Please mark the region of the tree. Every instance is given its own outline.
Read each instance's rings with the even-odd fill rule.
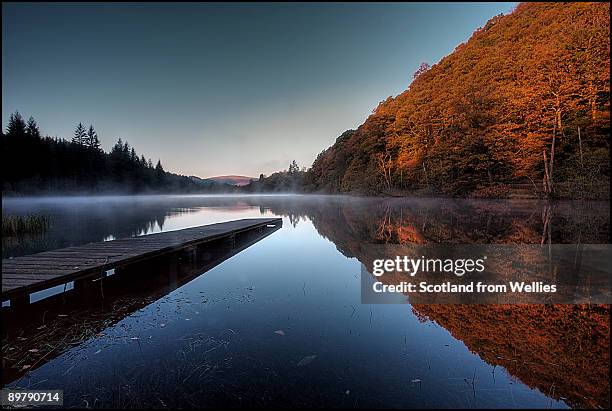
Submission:
[[[76,128],[71,142],[81,145],[85,145],[87,134],[85,129],[81,122],[79,123]]]
[[[98,136],[92,125],[90,125],[89,130],[88,128],[87,135],[85,141],[86,141],[85,145],[90,148],[97,150],[100,150],[101,146]]]
[[[384,153],[378,153],[375,157],[376,165],[376,169],[383,183],[386,190],[391,190],[392,186],[391,175],[392,170],[393,162],[391,155],[388,151]]]
[[[27,131],[25,131],[27,135],[35,138],[40,138],[41,136],[38,126],[36,122],[32,116],[30,116],[27,123],[26,130]]]
[[[116,143],[113,147],[111,151],[111,152],[115,152],[118,153],[122,151],[123,147],[123,142],[121,138],[119,138]]]
[[[160,160],[159,159],[154,169],[155,179],[156,181],[158,186],[160,186],[164,183],[165,172],[162,165]]]
[[[290,164],[289,166],[288,173],[292,175],[297,173],[298,171],[299,173],[299,166],[298,166],[296,161],[294,159]]]
[[[430,69],[431,67],[428,62],[424,62],[420,64],[419,68],[415,72],[413,75],[413,79],[415,79]]]
[[[23,137],[26,133],[26,124],[23,119],[20,113],[17,111],[10,115],[6,134],[12,137]]]
[[[163,167],[160,160],[159,159],[155,167],[155,171],[158,173],[163,173],[164,171]]]

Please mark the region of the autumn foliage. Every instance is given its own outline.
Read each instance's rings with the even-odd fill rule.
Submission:
[[[433,66],[421,65],[408,89],[397,97],[385,99],[358,129],[345,132],[334,145],[320,154],[305,179],[306,189],[311,191],[372,193],[417,190],[455,195],[474,193],[491,187],[521,185],[530,187],[535,192],[545,192],[547,171],[554,193],[559,196],[601,196],[601,189],[609,194],[610,76],[610,12],[608,3],[527,3],[519,5],[510,15],[495,17],[474,33],[468,42],[460,45],[449,55]]]

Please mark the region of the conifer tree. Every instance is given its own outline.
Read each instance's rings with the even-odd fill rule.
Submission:
[[[91,148],[96,150],[100,150],[101,145],[97,134],[92,125],[90,125],[89,130],[88,128],[86,139],[86,143],[85,145]]]
[[[24,136],[26,133],[26,125],[20,113],[17,111],[10,115],[6,133],[8,136],[17,137]]]
[[[39,138],[41,137],[39,129],[37,124],[33,117],[29,117],[26,128],[26,134],[32,137]]]
[[[81,122],[79,123],[76,128],[71,142],[81,145],[85,145],[87,134],[85,129]]]

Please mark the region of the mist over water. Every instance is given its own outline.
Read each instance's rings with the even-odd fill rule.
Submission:
[[[335,196],[132,196],[3,198],[3,214],[40,214],[50,217],[47,233],[3,239],[3,258],[20,256],[57,248],[251,217],[283,217],[283,228],[260,237],[247,238],[237,249],[221,243],[213,258],[192,262],[174,260],[133,270],[130,282],[118,276],[108,283],[105,298],[80,298],[76,292],[63,303],[56,301],[33,313],[20,341],[11,328],[3,328],[3,357],[10,359],[12,377],[2,381],[6,387],[64,388],[66,406],[200,407],[226,405],[272,406],[309,405],[352,407],[609,407],[609,325],[609,307],[590,308],[586,316],[573,315],[571,306],[503,306],[365,305],[360,302],[360,265],[372,259],[370,244],[492,243],[607,243],[609,238],[609,202],[560,202],[435,199],[382,199]],[[46,343],[58,348],[44,360],[28,350],[43,352]],[[167,282],[169,275],[180,280]]]

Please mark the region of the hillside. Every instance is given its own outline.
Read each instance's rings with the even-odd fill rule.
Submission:
[[[424,65],[416,74],[408,89],[396,97],[384,100],[359,128],[343,133],[332,146],[319,155],[305,178],[306,191],[388,194],[420,191],[445,195],[504,196],[514,187],[522,187],[544,196],[573,197],[577,195],[594,198],[609,196],[610,74],[610,36],[609,3],[527,3],[519,5],[510,15],[494,17],[452,53],[430,68]]]
[[[225,176],[220,176],[210,177],[203,180],[207,180],[219,183],[232,185],[233,186],[244,186],[250,184],[251,180],[255,180],[255,178],[245,176],[233,175],[223,175]]]

